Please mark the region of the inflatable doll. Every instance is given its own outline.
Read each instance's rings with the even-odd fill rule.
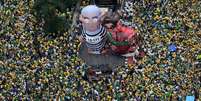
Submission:
[[[81,42],[81,44],[79,50],[79,55],[82,60],[86,63],[87,67],[90,67],[86,70],[86,74],[89,76],[88,78],[94,77],[95,72],[100,71],[103,73],[104,72],[112,71],[115,70],[116,67],[125,65],[126,63],[130,64],[130,62],[126,60],[126,57],[119,55],[113,54],[109,46],[110,42],[111,41],[108,41],[109,38],[114,39],[110,37],[109,36],[108,32],[102,24],[101,19],[103,19],[103,15],[104,15],[98,7],[94,5],[90,5],[85,7],[84,7],[81,12],[79,20],[80,20],[81,24],[81,35],[79,36],[78,37]],[[118,45],[118,41],[114,42],[111,43],[115,44],[117,47]],[[115,28],[119,31],[120,30],[124,31],[126,30]],[[105,53],[105,50],[110,50],[106,52],[108,53]],[[130,43],[123,45],[126,46]],[[92,75],[90,77],[90,74],[94,74]],[[113,45],[110,46],[113,47]]]
[[[118,54],[123,54],[121,55],[135,51],[136,47],[137,47],[137,43],[135,38],[137,37],[137,34],[134,29],[131,29],[133,28],[123,26],[119,21],[116,26],[111,32],[109,36],[109,37],[111,41],[111,45],[112,43],[111,47],[114,52]]]
[[[136,32],[133,28],[126,26],[122,25],[120,19],[119,21],[120,17],[119,13],[115,13],[112,15],[108,16],[107,15],[103,21],[103,24],[107,29],[110,33],[109,32],[108,37],[109,39],[111,44],[111,48],[112,50],[115,54],[124,56],[131,60],[128,61],[135,61],[133,57],[136,55],[138,55],[138,49],[137,51],[138,45],[138,36]]]
[[[85,7],[84,7],[81,12],[79,20],[81,21],[82,28],[82,32],[80,37],[79,35],[79,40],[84,43],[85,43],[88,49],[88,53],[93,54],[101,54],[103,52],[106,42],[107,38],[106,37],[106,29],[101,25],[101,21],[102,15],[103,14],[99,8],[95,5],[89,5]]]

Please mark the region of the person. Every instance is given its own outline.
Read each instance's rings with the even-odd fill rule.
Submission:
[[[78,36],[78,39],[83,43],[85,43],[88,49],[88,53],[93,54],[99,54],[104,53],[104,48],[106,44],[107,39],[106,30],[101,24],[101,19],[103,15],[103,14],[99,8],[95,5],[89,5],[85,7],[81,10],[81,13],[79,19],[81,23],[82,28],[82,32],[80,36]]]

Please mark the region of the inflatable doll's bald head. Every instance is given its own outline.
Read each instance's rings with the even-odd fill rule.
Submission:
[[[81,15],[86,16],[100,16],[101,14],[101,10],[95,5],[89,5],[85,7],[84,7],[81,12]]]
[[[100,24],[100,20],[102,15],[101,14],[101,10],[95,5],[89,5],[85,7],[84,7],[81,12],[80,18],[79,18],[82,23],[84,28],[88,31],[93,32],[97,30],[98,30]]]

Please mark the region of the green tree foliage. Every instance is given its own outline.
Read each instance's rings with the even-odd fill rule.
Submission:
[[[70,27],[71,22],[72,22],[71,18],[72,14],[71,13],[69,13],[73,11],[76,4],[78,0],[36,0],[35,5],[34,3],[33,13],[37,18],[38,22],[40,23],[44,20],[43,28],[45,33],[49,35],[54,37],[62,35],[63,32],[67,31]]]

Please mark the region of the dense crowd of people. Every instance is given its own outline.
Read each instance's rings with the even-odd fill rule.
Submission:
[[[192,96],[196,99],[201,99],[201,25],[201,1],[197,0],[188,1],[150,0],[125,0],[122,10],[124,16],[120,19],[125,26],[129,26],[135,29],[143,39],[143,43],[141,47],[146,53],[144,57],[132,65],[118,67],[115,73],[111,73],[111,75],[104,76],[99,80],[95,82],[88,82],[83,75],[87,67],[87,65],[79,58],[78,53],[80,42],[76,39],[72,41],[69,32],[66,32],[54,39],[43,36],[45,33],[41,26],[43,26],[44,22],[38,23],[36,18],[31,11],[34,4],[34,0],[8,0],[0,3],[0,93],[0,100],[35,100],[40,99],[47,100],[51,99],[64,100],[118,100],[135,100],[139,101],[144,100],[151,100],[157,101],[166,99],[169,100],[185,100],[188,96]],[[72,16],[73,12],[67,11],[59,15],[63,16]]]

